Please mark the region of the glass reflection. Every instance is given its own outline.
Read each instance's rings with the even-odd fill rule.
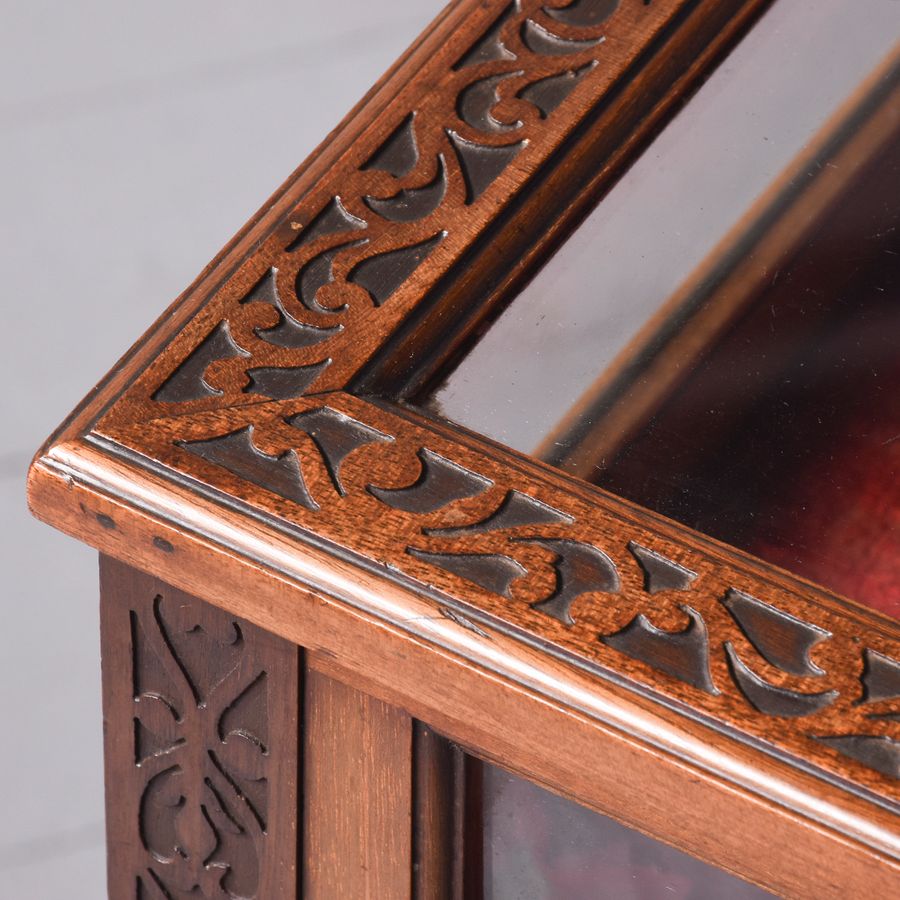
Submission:
[[[770,11],[446,380],[430,403],[433,410],[461,423],[888,613],[900,615],[900,53],[890,48],[900,35],[900,17],[895,0],[807,3],[781,1]]]
[[[755,900],[771,896],[767,892],[537,786],[491,765],[483,764],[483,822],[484,900],[633,900]]]

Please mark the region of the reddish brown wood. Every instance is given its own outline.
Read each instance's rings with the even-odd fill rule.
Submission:
[[[461,900],[468,895],[463,892],[463,880],[467,862],[463,840],[463,825],[458,804],[465,788],[459,773],[463,755],[461,750],[423,723],[415,722],[413,736],[413,897],[434,900]]]
[[[723,755],[721,741],[686,716],[597,683],[596,679],[486,627],[487,639],[478,640],[470,630],[438,614],[414,592],[385,583],[324,553],[290,554],[290,544],[263,527],[245,532],[247,542],[265,541],[277,558],[290,559],[318,584],[326,576],[337,586],[356,585],[362,596],[379,596],[386,605],[381,614],[367,613],[343,599],[304,589],[296,577],[242,561],[234,552],[103,495],[74,480],[46,478],[40,480],[41,504],[68,510],[72,521],[62,527],[141,565],[151,559],[168,580],[196,594],[215,581],[217,603],[297,643],[322,651],[316,663],[331,674],[404,709],[481,755],[639,829],[788,896],[844,897],[845,893],[900,883],[893,816],[774,758],[761,763],[752,749],[736,746],[733,756]],[[158,551],[152,544],[151,535],[170,541],[172,552]],[[737,828],[710,827],[721,820],[740,822]],[[99,524],[98,514],[113,520],[115,530]],[[386,611],[400,619],[400,627],[385,620]]]
[[[677,704],[685,704],[712,725],[816,766],[824,776],[845,780],[896,801],[899,786],[888,757],[899,730],[896,721],[870,716],[893,708],[894,686],[871,702],[866,672],[872,655],[900,661],[900,625],[828,595],[570,478],[473,439],[463,442],[451,430],[406,412],[387,410],[342,393],[276,403],[244,405],[219,413],[156,420],[151,427],[110,431],[118,444],[146,451],[196,486],[207,485],[245,503],[274,527],[298,526],[363,559],[378,560],[432,596],[434,605],[475,621],[474,631],[488,623],[593,671]],[[285,459],[294,460],[307,494],[294,500],[281,479]],[[253,446],[227,457],[205,456],[248,432],[252,428]],[[849,756],[843,737],[868,736],[872,757]],[[193,425],[193,444],[181,447],[176,443]]]
[[[445,317],[474,304],[462,335],[526,272],[496,269],[483,307],[473,301],[495,246],[497,267],[519,256],[536,261],[627,160],[762,4],[625,0],[600,25],[566,25],[550,14],[564,4],[524,0],[491,36],[507,3],[464,0],[448,10],[37,456],[30,473],[29,502],[38,517],[206,601],[289,642],[259,636],[288,720],[297,713],[297,644],[315,651],[318,669],[306,684],[306,888],[319,896],[408,896],[412,883],[413,715],[503,766],[788,896],[839,897],[900,892],[897,758],[900,645],[898,625],[761,562],[477,438],[347,391],[373,365],[392,384],[454,351],[431,345]],[[149,863],[134,834],[144,774],[126,753],[135,704],[129,685],[106,674],[112,848],[128,877]],[[103,615],[107,673],[127,663],[122,618]],[[544,237],[532,228],[539,204],[563,185],[574,206],[554,209]],[[270,751],[269,766],[296,759],[296,721]],[[426,872],[446,864],[418,833]],[[264,870],[264,877],[293,883],[293,861]],[[595,120],[615,127],[594,141],[580,138]],[[567,88],[568,94],[552,109],[546,79]],[[423,768],[419,794],[439,791]],[[296,806],[288,782],[278,813]],[[578,201],[577,178],[598,179]],[[205,833],[195,814],[191,834]]]
[[[682,7],[676,26],[667,33],[665,41],[649,49],[640,67],[619,83],[615,100],[598,104],[568,140],[564,151],[538,172],[513,206],[489,228],[488,239],[476,244],[452,277],[442,279],[420,309],[413,312],[354,384],[355,391],[416,400],[427,397],[453,364],[482,333],[598,202],[669,120],[684,105],[712,67],[730,50],[771,1],[702,0]]]
[[[453,7],[437,32],[424,40],[432,55],[400,70],[382,89],[393,94],[388,110],[366,108],[352,124],[361,131],[353,144],[334,143],[344,151],[325,175],[310,166],[288,188],[298,205],[268,217],[269,233],[238,265],[167,348],[138,378],[108,416],[116,421],[258,401],[260,397],[341,387],[355,375],[444,274],[466,253],[537,170],[620,80],[630,80],[632,63],[680,17],[687,0],[626,0],[599,26],[575,27],[550,17],[543,0],[523,0],[515,9],[506,3],[463,0]],[[266,333],[286,322],[285,314],[306,326],[305,337]],[[502,18],[498,39],[506,49],[499,50],[490,30]],[[626,112],[631,123],[641,119],[641,109]],[[658,72],[657,81],[668,87],[668,81]]]
[[[109,887],[110,897],[170,898],[191,896],[256,898],[296,896],[298,671],[298,651],[293,644],[110,558],[101,557],[101,604]]]
[[[345,897],[411,898],[412,879],[412,721],[406,713],[312,669],[305,680],[304,839],[304,897],[317,900]]]
[[[461,785],[458,797],[461,840],[465,855],[465,865],[463,874],[464,894],[467,900],[483,900],[485,877],[484,854],[484,806],[483,779],[484,763],[472,756],[467,755],[457,761],[456,776]]]

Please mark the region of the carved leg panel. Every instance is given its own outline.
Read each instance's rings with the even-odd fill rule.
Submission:
[[[297,896],[299,649],[292,644],[121,563],[101,557],[101,606],[109,891],[112,899],[171,900],[210,898],[293,898]]]

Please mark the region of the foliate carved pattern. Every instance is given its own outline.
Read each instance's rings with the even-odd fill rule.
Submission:
[[[484,23],[480,37],[452,52],[453,43],[424,66],[416,81],[420,88],[369,129],[345,160],[317,183],[190,324],[189,328],[142,378],[115,413],[147,416],[253,402],[261,398],[286,399],[343,386],[396,323],[421,299],[424,286],[455,260],[508,196],[540,162],[573,121],[552,122],[577,87],[592,78],[598,98],[623,70],[630,53],[607,49],[607,37],[627,34],[628,48],[651,40],[675,9],[659,10],[638,0],[516,0],[471,12]]]
[[[626,505],[471,439],[465,442],[406,412],[393,412],[340,392],[485,230],[684,5],[680,0],[530,0],[483,3],[460,6],[481,31],[441,31],[444,41],[407,84],[392,85],[390,101],[324,165],[293,183],[289,196],[302,199],[269,229],[170,345],[136,380],[96,427],[96,433],[263,514],[302,529],[440,594],[445,607],[545,648],[694,714],[727,731],[895,798],[900,752],[900,642],[897,628],[710,545],[688,531],[632,512]]]
[[[878,618],[797,589],[661,520],[651,528],[618,500],[469,439],[466,445],[408,411],[396,412],[338,393],[190,417],[191,439],[205,445],[243,428],[252,430],[260,464],[252,483],[264,491],[246,489],[238,469],[184,451],[185,417],[157,421],[153,455],[175,469],[379,562],[457,599],[468,618],[540,640],[579,661],[693,708],[707,719],[828,769],[870,785],[881,776],[897,779],[900,762],[900,642],[897,628]],[[301,502],[284,490],[279,464],[286,454],[295,454],[312,502]],[[298,432],[297,423],[328,421],[335,432],[331,445]],[[133,439],[127,428],[110,436],[127,445]]]
[[[134,852],[133,875],[138,898],[259,898],[273,889],[271,857],[277,852],[293,856],[293,833],[272,835],[273,820],[284,819],[279,791],[292,792],[282,783],[296,764],[296,747],[290,733],[296,728],[279,694],[297,678],[290,662],[294,649],[218,609],[182,593],[168,590],[145,597],[130,597],[127,633],[116,636],[130,647],[130,697],[132,729],[121,728],[133,738],[128,759],[110,760],[110,766],[121,766],[121,778],[115,781],[116,802],[122,804],[121,793],[132,792],[134,836],[116,836]],[[294,865],[292,857],[280,864],[288,870]],[[112,859],[114,866],[128,867],[125,860]],[[120,685],[124,709],[126,686]],[[270,653],[273,639],[280,649]]]

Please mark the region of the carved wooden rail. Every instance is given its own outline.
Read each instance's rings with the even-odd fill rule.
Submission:
[[[797,583],[681,527],[658,520],[614,497],[469,438],[465,444],[410,412],[401,414],[348,394],[334,393],[295,400],[237,406],[216,412],[154,420],[149,424],[98,431],[117,445],[147,455],[195,489],[237,500],[272,523],[311,533],[359,559],[385,568],[384,576],[413,580],[466,620],[497,628],[623,684],[687,706],[714,726],[874,791],[896,802],[900,785],[900,724],[896,721],[900,691],[900,642],[892,623]]]
[[[900,884],[900,628],[894,622],[529,459],[360,389],[378,373],[451,352],[594,198],[765,4],[735,0],[465,0],[454,3],[139,344],[38,455],[30,474],[30,502],[36,515],[168,583],[144,581],[103,612],[107,715],[118,730],[107,742],[108,777],[118,788],[109,834],[138,835],[117,863],[124,892],[139,882],[142,896],[287,896],[296,871],[296,778],[301,653],[485,755],[623,820],[785,893],[839,897],[843,884]],[[104,570],[110,592],[126,578],[110,561]],[[273,826],[281,836],[278,850],[265,849]],[[746,828],[718,828],[723,814]]]

